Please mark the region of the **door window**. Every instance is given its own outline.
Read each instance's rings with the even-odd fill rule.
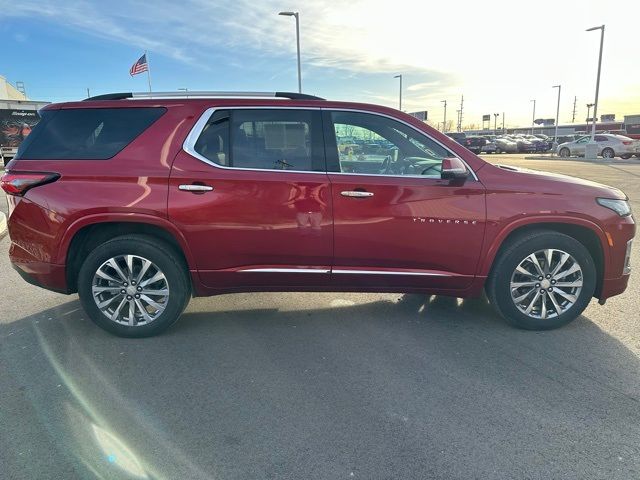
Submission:
[[[194,146],[195,152],[212,162],[221,166],[248,169],[272,170],[309,171],[325,172],[325,164],[320,112],[312,110],[238,109],[239,110],[216,111],[203,129]]]
[[[328,134],[335,134],[335,143],[327,153],[330,171],[376,175],[397,175],[420,176],[430,178],[440,178],[442,162],[444,158],[455,156],[451,152],[428,137],[400,122],[379,115],[357,112],[335,111],[330,113],[330,122],[333,128]]]
[[[607,142],[609,140],[606,136],[600,135],[596,135],[595,137],[595,141],[598,142]]]

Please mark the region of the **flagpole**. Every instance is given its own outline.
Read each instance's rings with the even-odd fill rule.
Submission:
[[[152,91],[150,75],[150,63],[148,54],[146,50],[145,51],[145,56],[147,63],[147,70],[148,84],[149,92],[151,93]]]

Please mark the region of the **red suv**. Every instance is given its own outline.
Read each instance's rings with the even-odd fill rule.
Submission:
[[[381,106],[329,101],[303,94],[236,94],[189,92],[185,93],[111,94],[77,102],[49,105],[41,111],[42,120],[22,145],[2,178],[2,187],[9,196],[10,261],[26,281],[64,294],[77,293],[94,323],[119,336],[142,337],[162,332],[179,318],[191,297],[250,291],[327,291],[408,292],[466,297],[481,295],[483,287],[499,313],[512,324],[527,329],[551,329],[576,319],[595,295],[601,302],[624,291],[629,280],[631,243],[636,229],[626,196],[620,190],[571,177],[488,164],[452,140],[409,115]]]

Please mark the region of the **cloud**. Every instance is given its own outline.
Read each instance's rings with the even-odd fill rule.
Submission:
[[[638,67],[628,60],[636,54],[631,36],[638,15],[620,15],[616,9],[603,10],[592,0],[539,0],[538,8],[528,10],[525,22],[511,0],[494,0],[439,3],[420,0],[298,0],[294,2],[242,0],[227,1],[219,0],[109,0],[77,0],[73,2],[54,0],[0,0],[0,9],[4,16],[21,17],[24,21],[45,20],[55,26],[150,51],[152,56],[161,55],[200,69],[233,69],[236,74],[266,82],[279,76],[295,74],[280,67],[294,57],[296,49],[294,19],[276,15],[281,10],[299,9],[303,67],[306,84],[334,97],[374,98],[393,106],[396,102],[390,94],[398,89],[392,75],[402,73],[407,86],[403,104],[408,108],[438,110],[442,99],[458,102],[462,93],[471,118],[492,111],[520,112],[523,121],[528,121],[529,98],[537,98],[540,110],[551,116],[555,110],[555,93],[549,86],[562,83],[564,96],[579,98],[582,105],[593,97],[597,37],[583,32],[586,26],[606,21],[607,29],[601,97],[605,103],[610,95],[620,105],[625,98],[621,92],[636,88]],[[571,19],[553,35],[544,34],[556,19]],[[638,13],[639,5],[631,4],[626,11]],[[361,92],[364,85],[374,93],[374,97]]]
[[[433,81],[429,82],[424,82],[411,85],[406,89],[409,91],[418,91],[430,89],[434,87],[436,87],[441,84],[440,83],[439,81]]]

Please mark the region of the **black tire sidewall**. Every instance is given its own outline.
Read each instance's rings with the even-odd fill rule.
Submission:
[[[83,307],[93,322],[105,330],[118,336],[139,338],[157,335],[171,326],[180,316],[187,304],[190,297],[190,286],[186,269],[179,257],[168,245],[148,237],[136,235],[130,235],[112,239],[97,247],[88,255],[81,268],[78,277],[78,293]],[[110,258],[126,254],[138,255],[149,260],[159,267],[166,277],[170,293],[167,307],[155,320],[147,325],[137,326],[130,326],[122,325],[110,320],[102,313],[94,302],[91,288],[94,275],[99,266]]]
[[[586,248],[578,241],[566,235],[553,232],[549,232],[524,238],[507,247],[504,253],[496,262],[490,283],[490,297],[501,315],[510,323],[517,327],[530,330],[545,330],[557,328],[568,324],[580,315],[590,302],[596,287],[596,269],[593,259]],[[554,318],[542,320],[529,317],[518,309],[511,298],[510,285],[511,277],[516,267],[525,257],[534,252],[548,248],[563,250],[571,255],[579,264],[582,270],[583,278],[583,286],[580,294],[574,305],[566,312]]]
[[[569,150],[565,147],[565,148],[560,149],[559,156],[562,158],[567,158],[571,155],[570,154]]]

